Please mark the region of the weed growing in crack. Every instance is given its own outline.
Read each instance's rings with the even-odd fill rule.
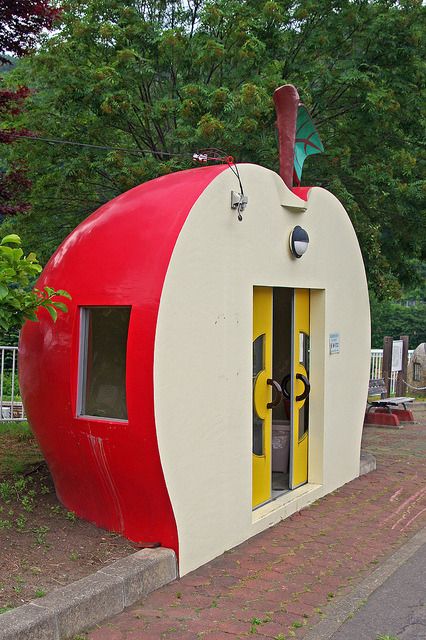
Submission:
[[[253,617],[250,622],[251,625],[250,629],[250,633],[253,634],[257,633],[257,627],[262,624],[262,620],[260,618],[254,617]]]

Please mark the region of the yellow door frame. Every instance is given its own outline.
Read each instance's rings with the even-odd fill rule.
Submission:
[[[253,442],[252,455],[252,507],[255,508],[269,501],[272,494],[272,393],[271,384],[276,385],[272,378],[273,316],[273,287],[254,286],[253,291],[253,384],[252,417]],[[293,289],[292,318],[292,360],[290,402],[290,461],[289,488],[294,489],[308,482],[308,455],[309,439],[308,426],[309,362],[310,308],[310,289]]]
[[[309,362],[310,310],[310,289],[294,289],[293,297],[292,346],[291,403],[290,473],[289,480],[289,488],[294,489],[308,482],[308,455],[309,441],[308,422],[309,418],[308,414],[309,404],[307,393],[309,394]]]
[[[253,290],[253,403],[252,412],[253,416],[252,481],[252,504],[254,508],[270,500],[271,494],[272,419],[272,411],[267,406],[271,398],[271,389],[267,381],[272,378],[272,317],[273,291],[272,287],[265,287],[255,286]]]

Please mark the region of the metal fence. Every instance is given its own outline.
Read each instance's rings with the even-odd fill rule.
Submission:
[[[18,347],[6,346],[0,346],[0,421],[17,421],[25,419],[25,414],[20,395],[17,371],[17,355]]]
[[[370,374],[370,379],[377,379],[383,377],[382,372],[383,353],[383,349],[371,349]],[[398,372],[391,372],[391,378],[390,393],[391,395],[395,394],[396,381]],[[414,350],[408,350],[408,363],[410,361]]]
[[[26,418],[20,395],[17,371],[17,355],[18,347],[8,346],[0,346],[0,421],[18,421]],[[371,349],[370,375],[370,379],[375,379],[383,377],[382,373],[383,349]],[[397,373],[392,371],[391,380],[391,394],[395,394],[395,389]],[[408,360],[410,361],[413,351],[409,349],[408,356]]]

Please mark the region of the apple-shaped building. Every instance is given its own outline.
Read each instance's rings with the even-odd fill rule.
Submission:
[[[68,312],[60,315],[55,325],[43,311],[39,323],[27,322],[22,331],[20,345],[20,387],[28,418],[49,466],[60,501],[80,517],[141,543],[157,543],[176,550],[181,576],[359,475],[361,436],[368,384],[370,338],[367,284],[360,249],[348,215],[337,199],[323,188],[289,188],[278,174],[254,164],[237,165],[241,184],[227,163],[175,173],[141,185],[108,202],[79,225],[52,256],[37,285],[65,289],[72,295]]]

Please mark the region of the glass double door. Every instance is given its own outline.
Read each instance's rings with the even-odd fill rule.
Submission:
[[[259,287],[253,289],[253,387],[252,420],[253,441],[252,454],[252,504],[255,508],[267,502],[283,491],[295,488],[307,482],[308,478],[309,406],[309,305],[310,297],[308,289],[296,289]]]

